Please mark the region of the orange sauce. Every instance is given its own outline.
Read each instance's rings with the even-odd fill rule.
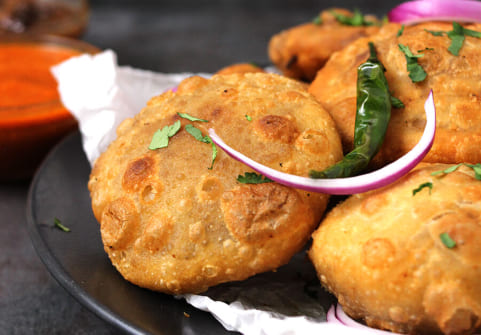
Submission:
[[[80,51],[61,46],[30,43],[9,43],[0,45],[0,125],[9,127],[31,122],[42,123],[72,117],[62,104],[57,89],[57,83],[50,71],[51,67],[73,56],[80,55]]]

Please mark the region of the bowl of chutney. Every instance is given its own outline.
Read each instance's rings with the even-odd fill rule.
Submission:
[[[49,150],[64,137],[77,129],[77,123],[75,119],[62,103],[57,88],[57,83],[50,70],[52,66],[56,65],[68,59],[85,53],[94,54],[100,51],[95,47],[85,42],[74,39],[56,36],[29,36],[24,35],[11,37],[6,36],[0,37],[0,180],[17,180],[30,178]]]

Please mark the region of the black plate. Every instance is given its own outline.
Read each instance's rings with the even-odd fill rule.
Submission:
[[[54,278],[81,303],[103,319],[130,334],[158,334],[167,335],[190,334],[234,334],[227,331],[208,313],[196,309],[189,305],[182,299],[177,299],[171,296],[146,290],[133,285],[123,279],[113,267],[104,251],[97,222],[92,213],[87,185],[90,167],[82,150],[80,134],[75,133],[64,140],[51,152],[37,172],[31,184],[27,205],[27,224],[32,241],[37,252]],[[56,217],[72,231],[66,233],[52,225]]]

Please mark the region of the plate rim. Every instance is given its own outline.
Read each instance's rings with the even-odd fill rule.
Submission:
[[[140,335],[149,334],[149,333],[141,329],[114,312],[107,306],[101,303],[89,295],[65,270],[63,266],[53,254],[44,239],[42,238],[35,219],[33,207],[34,203],[33,197],[39,182],[41,175],[57,152],[68,142],[75,141],[73,140],[81,134],[77,130],[67,136],[54,146],[52,150],[47,155],[37,169],[29,186],[26,203],[26,225],[29,236],[36,253],[50,274],[56,281],[65,290],[77,301],[95,315],[110,324],[121,330],[130,334]]]

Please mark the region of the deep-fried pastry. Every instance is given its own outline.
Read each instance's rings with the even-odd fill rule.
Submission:
[[[440,333],[453,334],[469,334],[481,329],[481,243],[481,181],[475,179],[473,170],[463,165],[454,172],[432,176],[433,172],[445,170],[450,165],[440,164],[425,164],[390,186],[363,194],[353,195],[330,212],[313,235],[313,243],[309,253],[323,285],[336,296],[346,312],[354,318],[363,320],[370,326],[388,329],[397,332],[416,334]]]
[[[448,50],[452,41],[445,33],[453,29],[452,23],[442,22],[430,22],[402,28],[397,24],[385,25],[379,33],[369,38],[361,38],[333,55],[323,68],[319,71],[309,90],[323,105],[333,117],[341,135],[345,152],[351,151],[353,143],[353,136],[356,111],[356,75],[357,67],[368,58],[368,42],[373,40],[380,60],[386,68],[385,73],[392,95],[401,100],[405,108],[392,108],[391,119],[384,143],[372,166],[379,166],[396,159],[413,148],[423,133],[425,121],[424,103],[431,89],[433,90],[437,116],[436,138],[432,149],[425,158],[426,162],[454,163],[467,162],[478,163],[481,159],[481,101],[481,39],[467,35],[457,57]],[[405,53],[400,50],[399,44],[408,47],[414,55],[424,54],[415,59],[428,75],[423,81],[413,82],[409,75]],[[465,28],[481,32],[481,24],[468,24]],[[435,36],[434,32],[445,32],[440,36]]]
[[[285,172],[306,176],[310,169],[322,169],[342,158],[341,142],[331,117],[305,89],[305,85],[279,75],[258,73],[241,75],[215,75],[210,80],[199,77],[192,77],[182,82],[175,93],[170,91],[152,99],[138,115],[123,122],[118,130],[118,137],[97,160],[89,180],[93,211],[100,224],[104,247],[114,265],[127,280],[146,288],[174,294],[202,292],[210,286],[224,282],[244,279],[257,273],[272,270],[288,262],[291,257],[303,247],[320,220],[328,199],[327,195],[310,193],[289,188],[276,183],[242,184],[235,179],[239,176],[252,171],[220,150],[212,166],[213,147],[204,136],[210,126],[231,146],[262,163]],[[178,120],[181,124],[180,130],[169,138],[167,147],[150,150],[151,139],[158,129],[175,125]],[[197,139],[186,130],[193,126],[203,133]],[[209,122],[188,120],[186,114]]]
[[[368,15],[365,19],[376,24],[368,26],[361,25],[357,26],[342,24],[336,19],[332,12],[352,17],[352,13],[344,9],[337,9],[325,10],[320,15],[320,23],[311,22],[287,29],[273,36],[269,42],[268,53],[271,60],[282,73],[287,76],[309,82],[313,80],[317,72],[328,60],[332,53],[341,49],[353,41],[361,37],[369,36],[379,30],[378,22],[376,18]]]

